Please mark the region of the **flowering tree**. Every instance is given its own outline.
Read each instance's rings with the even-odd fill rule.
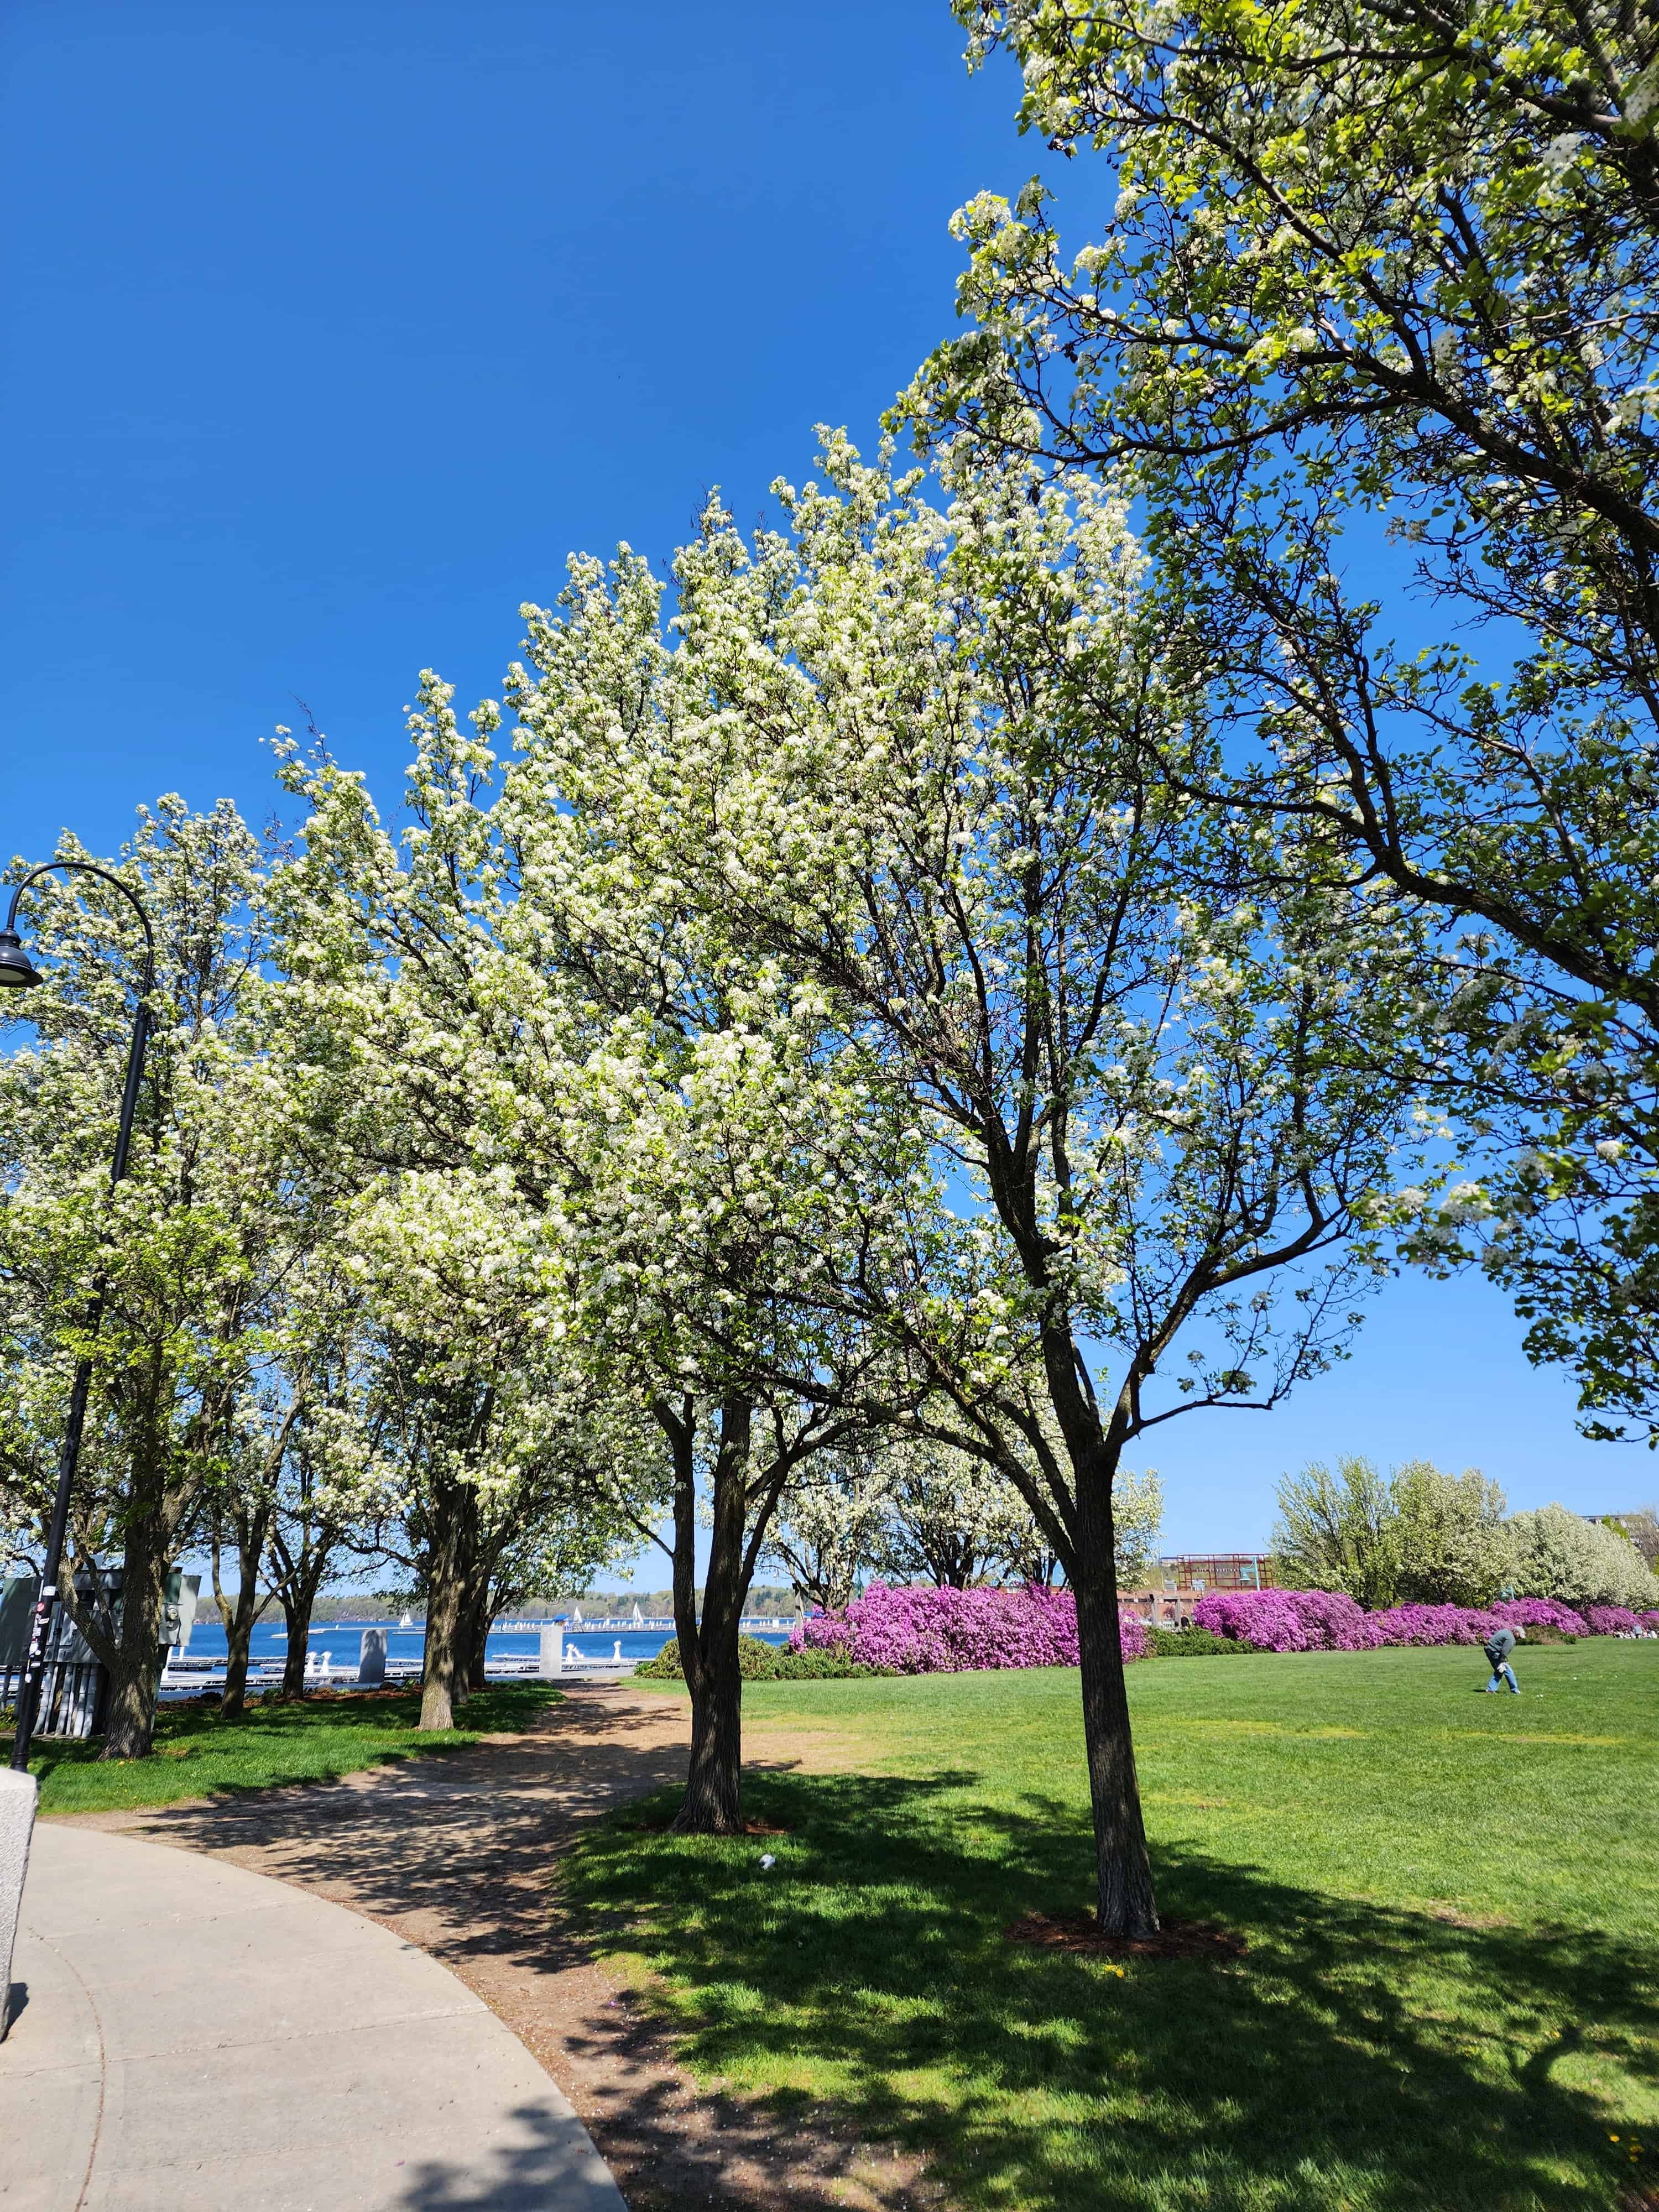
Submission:
[[[1474,1468],[1453,1476],[1425,1461],[1411,1461],[1395,1470],[1391,1487],[1399,1537],[1401,1595],[1408,1602],[1475,1606],[1488,1604],[1507,1587],[1516,1587],[1516,1551],[1502,1489]]]
[[[134,889],[151,918],[157,942],[152,1038],[127,1179],[112,1194],[105,1188],[122,1082],[135,963],[127,902],[96,883],[47,878],[28,895],[46,984],[0,1017],[33,1024],[39,1039],[0,1063],[0,1126],[8,1195],[0,1209],[0,1284],[13,1378],[3,1453],[12,1518],[43,1527],[52,1493],[46,1438],[60,1436],[70,1370],[83,1350],[94,1358],[93,1396],[72,1521],[65,1602],[112,1679],[105,1757],[141,1756],[149,1749],[162,1649],[158,1643],[167,1569],[244,1462],[254,1401],[267,1386],[287,1273],[317,1234],[282,1088],[249,1009],[270,939],[263,902],[268,856],[228,804],[199,817],[171,798],[147,814],[114,870]],[[89,1342],[84,1316],[94,1285],[102,1288],[102,1325]],[[120,1574],[118,1612],[97,1577],[113,1566]],[[85,857],[67,837],[59,857]]]
[[[1525,1596],[1557,1600],[1571,1606],[1602,1605],[1640,1608],[1659,1604],[1659,1583],[1634,1545],[1620,1530],[1587,1520],[1557,1504],[1516,1515],[1510,1525],[1517,1548],[1516,1588]]]
[[[407,820],[398,836],[385,830],[360,778],[342,772],[320,744],[307,755],[284,743],[284,779],[309,805],[302,855],[272,885],[289,977],[281,1009],[285,1053],[312,1131],[343,1162],[337,1240],[357,1306],[351,1348],[341,1351],[331,1444],[377,1498],[378,1547],[416,1577],[428,1606],[422,1728],[447,1729],[479,1667],[492,1601],[504,1584],[584,1579],[614,1556],[627,1524],[620,1500],[655,1472],[613,1461],[609,1489],[597,1480],[596,1439],[611,1439],[606,1398],[559,1349],[568,1280],[545,1161],[547,1103],[568,1072],[568,1025],[508,940],[510,863],[495,815],[487,708],[470,738],[455,722],[447,687],[428,674],[412,714]]]
[[[1157,1563],[1164,1510],[1163,1482],[1156,1468],[1139,1471],[1121,1468],[1114,1483],[1115,1568],[1120,1584],[1133,1584],[1149,1579]]]
[[[1389,1483],[1369,1459],[1352,1455],[1339,1460],[1334,1474],[1322,1463],[1313,1462],[1296,1476],[1285,1476],[1278,1488],[1279,1521],[1272,1539],[1278,1577],[1283,1583],[1346,1592],[1364,1607],[1380,1607],[1393,1604],[1400,1591],[1401,1562],[1396,1516]]]
[[[258,1610],[275,1601],[285,1620],[285,1662],[279,1698],[294,1701],[306,1695],[308,1638],[315,1600],[323,1589],[374,1549],[375,1534],[392,1502],[385,1472],[375,1458],[363,1401],[372,1341],[362,1292],[349,1273],[340,1235],[345,1221],[337,1194],[316,1242],[286,1273],[280,1322],[270,1346],[273,1370],[255,1405],[242,1458],[210,1499],[207,1516],[221,1613],[232,1613],[225,1710],[235,1711],[233,1692],[246,1673],[247,1630]],[[218,1547],[226,1518],[237,1535],[240,1583],[234,1600],[220,1594]]]
[[[395,1338],[380,1347],[373,1377],[371,1402],[377,1445],[394,1512],[376,1547],[407,1568],[426,1602],[422,1729],[448,1729],[456,1710],[482,1682],[484,1647],[489,1625],[504,1597],[583,1583],[615,1557],[623,1531],[617,1518],[601,1510],[582,1402],[549,1361],[514,1358],[509,1346],[486,1371],[472,1346],[463,1358],[447,1360],[430,1340],[418,1346]]]
[[[1612,1524],[1619,1528],[1636,1547],[1650,1568],[1659,1567],[1659,1509],[1650,1505],[1610,1517]]]
[[[890,1505],[890,1457],[874,1438],[854,1438],[836,1450],[817,1454],[783,1490],[767,1540],[764,1559],[784,1571],[799,1597],[823,1609],[843,1608],[854,1596],[862,1577],[880,1559]]]
[[[1165,769],[1231,809],[1264,806],[1322,824],[1360,872],[1386,875],[1426,908],[1475,927],[1456,948],[1463,1092],[1485,1124],[1484,1168],[1412,1247],[1432,1265],[1477,1258],[1516,1295],[1532,1357],[1575,1364],[1589,1434],[1650,1433],[1659,1410],[1659,602],[1653,579],[1659,540],[1659,230],[1654,222],[1656,48],[1650,17],[1602,1],[1533,8],[1522,27],[1500,0],[1336,0],[1243,14],[1228,0],[1097,9],[1044,0],[957,0],[976,58],[1006,46],[1024,72],[1020,125],[1106,171],[1109,222],[1063,254],[1048,197],[1035,180],[1013,204],[986,193],[956,218],[970,257],[959,301],[974,329],[939,349],[917,381],[910,411],[924,438],[964,426],[1000,449],[1133,474],[1166,581],[1171,651],[1200,674],[1234,737],[1228,775],[1159,736]],[[1343,580],[1344,532],[1363,517],[1362,574],[1377,574],[1376,514],[1403,551],[1394,580],[1447,609],[1441,641],[1414,654],[1390,642],[1380,605]]]
[[[280,1603],[287,1629],[283,1698],[303,1697],[309,1624],[316,1595],[365,1545],[367,1525],[386,1509],[354,1399],[364,1344],[363,1300],[345,1270],[339,1192],[316,1173],[317,1152],[290,1124],[287,1140],[294,1161],[306,1161],[310,1241],[289,1254],[258,1339],[251,1344],[244,1388],[228,1422],[226,1449],[204,1498],[199,1521],[210,1555],[212,1591],[227,1636],[227,1675],[220,1711],[233,1718],[244,1709],[252,1626],[270,1603]],[[234,1552],[239,1578],[234,1591],[224,1588],[222,1556]],[[254,1018],[280,1034],[280,1022],[260,1012]],[[294,1096],[282,1068],[276,1081],[284,1098]],[[267,1007],[282,987],[274,983],[260,994]]]
[[[1364,1607],[1384,1609],[1398,1601],[1468,1607],[1487,1604],[1516,1579],[1518,1563],[1502,1490],[1474,1468],[1452,1477],[1424,1461],[1408,1462],[1384,1477],[1368,1459],[1356,1455],[1339,1460],[1334,1475],[1318,1462],[1281,1481],[1278,1494],[1280,1519],[1273,1539],[1280,1578],[1289,1583],[1350,1593]]]
[[[1053,1582],[1059,1565],[1042,1528],[1020,1491],[991,1462],[948,1444],[909,1436],[900,1427],[816,1460],[785,1489],[769,1541],[769,1555],[786,1570],[799,1594],[828,1610],[844,1608],[866,1571],[898,1582],[927,1579],[939,1587],[966,1588],[993,1578],[1041,1585]],[[1163,1516],[1163,1487],[1155,1471],[1140,1474],[1120,1470],[1114,1495],[1119,1583],[1142,1579],[1155,1558]]]
[[[210,1563],[210,1587],[227,1641],[226,1680],[219,1710],[225,1718],[240,1717],[245,1710],[252,1630],[274,1595],[260,1588],[265,1547],[271,1529],[278,1476],[293,1426],[289,1413],[270,1400],[260,1404],[258,1399],[234,1425],[221,1478],[205,1504],[203,1517]],[[238,1565],[238,1584],[234,1591],[226,1589],[222,1566],[228,1540]]]
[[[1048,1584],[1060,1564],[1025,1497],[993,1462],[954,1446],[899,1434],[886,1449],[888,1500],[884,1523],[871,1553],[872,1562],[883,1575],[902,1581],[925,1579],[942,1587],[965,1588],[988,1578]],[[1155,1470],[1141,1474],[1121,1468],[1114,1482],[1115,1569],[1119,1584],[1134,1583],[1150,1571],[1164,1517],[1162,1486]]]
[[[901,1582],[930,1582],[939,1587],[966,1589],[988,1578],[1022,1552],[1030,1564],[1037,1565],[1042,1536],[1024,1500],[994,1463],[933,1439],[899,1437],[888,1452],[888,1509],[874,1563],[884,1577]],[[1032,1578],[1047,1582],[1047,1573]]]
[[[820,1007],[692,928],[667,882],[632,880],[616,856],[611,791],[587,758],[586,720],[627,699],[638,680],[600,638],[586,659],[571,652],[562,620],[537,616],[532,635],[538,678],[514,676],[523,760],[501,776],[487,741],[500,717],[487,703],[464,734],[440,679],[427,675],[411,720],[410,824],[396,841],[383,829],[362,786],[320,752],[288,755],[288,780],[311,804],[303,859],[283,881],[294,1050],[311,1071],[314,1112],[352,1146],[367,1175],[350,1231],[371,1304],[412,1361],[394,1424],[432,1474],[413,1518],[428,1586],[428,1701],[433,1725],[452,1701],[468,1610],[466,1559],[484,1559],[485,1455],[517,1467],[538,1389],[507,1391],[503,1376],[558,1372],[614,1448],[573,1455],[568,1470],[592,1529],[648,1534],[669,1508],[677,1621],[693,1700],[693,1752],[683,1825],[728,1830],[740,1823],[738,1620],[781,1488],[808,1457],[848,1436],[848,1377],[868,1363],[859,1329],[793,1296],[835,1227],[841,1184],[879,1174],[880,1123],[847,1066],[823,1058]],[[695,1578],[698,1497],[707,1495],[714,1534],[699,1615]]]
[[[1113,1480],[1114,1571],[1120,1590],[1148,1582],[1156,1565],[1164,1511],[1163,1483],[1156,1468],[1138,1472],[1121,1466]],[[1051,1583],[1060,1565],[1037,1518],[1017,1492],[1018,1505],[1005,1535],[1000,1563],[1006,1577],[1036,1585]],[[1040,1469],[1034,1465],[1029,1469],[1033,1479],[1040,1479]]]
[[[1146,732],[1194,710],[1160,665],[1122,509],[1085,478],[1047,486],[1026,471],[952,456],[941,508],[831,441],[822,488],[777,489],[791,527],[746,546],[717,506],[677,562],[678,647],[669,653],[637,562],[586,573],[569,654],[611,653],[631,671],[630,704],[573,719],[570,743],[617,793],[607,817],[619,878],[640,892],[660,884],[817,1012],[897,1132],[893,1174],[858,1182],[850,1197],[884,1209],[860,1231],[815,1245],[798,1294],[866,1322],[943,1416],[890,1404],[888,1419],[996,1466],[1020,1490],[1076,1592],[1102,1923],[1132,1931],[1155,1923],[1117,1633],[1113,1480],[1132,1440],[1192,1406],[1268,1405],[1340,1351],[1362,1257],[1343,1243],[1388,1175],[1404,1114],[1396,1046],[1416,1012],[1410,934],[1382,896],[1352,894],[1286,844],[1273,902],[1206,903],[1212,819],[1140,773]]]
[[[385,1513],[391,1501],[369,1459],[348,1393],[349,1384],[337,1355],[322,1366],[316,1395],[291,1427],[270,1506],[264,1567],[270,1591],[283,1613],[285,1637],[283,1675],[278,1695],[283,1701],[301,1700],[306,1693],[309,1632],[317,1596],[356,1557],[374,1548],[379,1531],[378,1513]]]
[[[665,1446],[671,1533],[665,1542],[635,1503],[635,1524],[670,1556],[678,1649],[692,1701],[692,1748],[680,1828],[726,1833],[741,1826],[739,1618],[787,1489],[800,1495],[864,1436],[873,1378],[896,1379],[864,1316],[823,1290],[848,1268],[878,1275],[889,1263],[890,1217],[915,1146],[829,1023],[822,993],[734,940],[720,910],[697,908],[676,872],[673,827],[641,810],[641,769],[683,706],[682,672],[656,640],[658,587],[626,554],[611,574],[580,560],[557,612],[527,608],[529,665],[509,672],[520,757],[505,780],[500,814],[520,893],[507,922],[511,954],[540,992],[565,1057],[550,1064],[538,1155],[545,1201],[559,1225],[570,1340],[599,1388],[627,1384]],[[700,1500],[712,1533],[699,1607],[696,1555]]]

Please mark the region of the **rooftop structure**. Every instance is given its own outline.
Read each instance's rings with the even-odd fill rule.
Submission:
[[[1268,1554],[1253,1553],[1175,1555],[1159,1559],[1159,1580],[1165,1591],[1189,1591],[1255,1589],[1273,1586],[1273,1560]]]

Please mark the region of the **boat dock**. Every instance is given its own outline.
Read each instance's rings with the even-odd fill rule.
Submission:
[[[616,1679],[629,1674],[653,1652],[623,1650],[623,1637],[671,1637],[675,1632],[672,1619],[605,1615],[592,1619],[502,1620],[493,1625],[491,1637],[535,1637],[535,1649],[514,1652],[486,1651],[484,1676],[489,1682],[543,1680]],[[309,1634],[304,1680],[312,1687],[417,1684],[422,1674],[422,1654],[407,1648],[421,1626],[389,1622],[320,1623]],[[169,1652],[161,1679],[160,1693],[172,1700],[222,1688],[227,1674],[224,1656],[196,1654],[175,1649]],[[264,1693],[280,1686],[286,1657],[266,1650],[250,1660],[247,1680],[250,1694]],[[740,1632],[779,1637],[795,1628],[797,1616],[750,1616],[740,1621]],[[380,1654],[370,1654],[370,1635],[379,1635]],[[404,1642],[404,1650],[395,1649],[394,1638]]]

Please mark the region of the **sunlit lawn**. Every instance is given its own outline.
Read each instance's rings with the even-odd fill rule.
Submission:
[[[369,1696],[325,1695],[288,1705],[261,1701],[240,1721],[228,1722],[199,1705],[164,1705],[157,1723],[155,1755],[143,1760],[100,1763],[98,1742],[35,1742],[30,1764],[40,1782],[40,1810],[46,1815],[161,1805],[228,1790],[241,1791],[286,1783],[328,1779],[386,1761],[476,1742],[483,1735],[520,1729],[559,1692],[537,1684],[494,1686],[473,1697],[464,1709],[464,1726],[445,1732],[418,1733],[419,1692]],[[0,1734],[0,1758],[9,1753],[11,1738]]]
[[[1237,1965],[1133,1960],[1124,1966],[1011,1945],[1002,1932],[1023,1913],[1085,1905],[1090,1866],[1076,1678],[1070,1671],[748,1686],[744,1705],[762,1758],[768,1724],[811,1731],[847,1771],[750,1778],[749,1809],[790,1832],[727,1844],[674,1838],[626,1814],[592,1837],[565,1875],[567,1901],[612,1954],[633,1960],[679,2025],[693,2069],[780,2101],[833,2100],[867,2129],[923,2149],[956,2198],[1009,2208],[1458,2208],[1460,2212],[1649,2205],[1659,2142],[1659,1646],[1598,1642],[1524,1652],[1522,1698],[1482,1697],[1479,1653],[1432,1650],[1145,1662],[1131,1671],[1141,1771],[1164,1910],[1242,1932],[1249,1949]]]

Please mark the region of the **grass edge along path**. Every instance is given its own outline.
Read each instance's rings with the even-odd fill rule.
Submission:
[[[451,1751],[493,1735],[514,1735],[562,1694],[550,1685],[512,1684],[488,1686],[463,1707],[461,1724],[447,1731],[418,1731],[420,1691],[319,1692],[292,1704],[258,1700],[237,1721],[226,1721],[204,1704],[167,1704],[158,1712],[154,1752],[143,1760],[100,1761],[99,1741],[35,1741],[29,1765],[40,1784],[39,1811],[45,1817],[135,1810],[306,1782],[330,1781],[391,1761]],[[0,1759],[9,1755],[12,1736],[0,1733]]]
[[[1246,1938],[1241,1960],[1113,1960],[1010,1943],[1006,1931],[1028,1911],[1074,1911],[1087,1900],[1091,1856],[1074,1674],[1068,1670],[750,1686],[744,1703],[757,1753],[779,1729],[818,1732],[851,1771],[747,1774],[748,1811],[786,1833],[723,1841],[675,1837],[655,1825],[673,1798],[623,1811],[582,1840],[560,1871],[561,1898],[576,1928],[651,1994],[693,2075],[790,2109],[831,2103],[865,2131],[914,2149],[963,2203],[1032,2212],[1643,2212],[1659,2204],[1659,1884],[1650,1842],[1659,1804],[1659,1647],[1605,1641],[1528,1653],[1520,1700],[1480,1696],[1481,1656],[1456,1649],[1149,1663],[1131,1671],[1143,1787],[1164,1912],[1225,1926]]]

